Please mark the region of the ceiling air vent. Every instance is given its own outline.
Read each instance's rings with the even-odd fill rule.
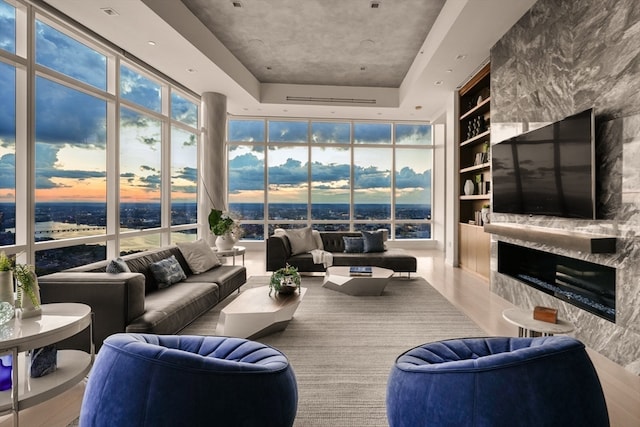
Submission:
[[[286,101],[299,102],[307,102],[330,103],[339,103],[362,104],[375,104],[377,103],[376,99],[342,98],[333,98],[313,97],[291,96],[286,96]]]

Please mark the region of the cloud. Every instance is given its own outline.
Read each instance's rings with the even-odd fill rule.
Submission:
[[[4,154],[0,159],[0,188],[5,189],[15,189],[15,154]]]
[[[12,144],[15,140],[15,102],[9,102],[15,99],[15,68],[0,62],[0,97],[3,101],[0,104],[0,140],[3,140],[3,144],[7,142]],[[4,25],[0,20],[0,29]]]
[[[120,82],[121,96],[125,99],[132,101],[153,111],[160,111],[161,102],[160,104],[161,96],[160,85],[123,65],[120,67]]]
[[[312,135],[311,137],[313,142],[325,142],[348,143],[350,142],[350,124],[346,123],[334,123],[312,122]]]
[[[228,137],[230,141],[242,141],[249,142],[264,141],[265,137],[264,132],[264,121],[260,120],[230,120],[228,128]]]
[[[264,162],[251,153],[246,153],[241,155],[237,156],[230,160],[229,165],[229,192],[235,192],[246,190],[264,190]]]
[[[195,168],[187,167],[182,168],[176,171],[177,173],[172,177],[178,179],[182,179],[195,183],[197,182],[198,170]]]
[[[160,189],[161,182],[161,178],[159,174],[154,174],[156,175],[150,175],[145,177],[141,177],[139,178],[140,182],[144,185],[139,185],[139,187],[145,187],[150,191],[156,190]]]
[[[172,185],[172,191],[185,193],[196,194],[197,192],[197,186],[193,185],[194,186],[183,185],[185,186],[178,186],[174,185],[173,187]]]
[[[307,122],[289,122],[269,121],[268,125],[269,129],[269,141],[282,142],[306,142],[308,139],[308,126]]]
[[[106,144],[106,102],[72,89],[64,87],[39,76],[36,81],[36,141],[53,144],[62,144],[89,148],[93,146],[99,149],[104,149]]]
[[[426,188],[431,187],[431,172],[432,171],[428,170],[423,173],[417,173],[412,169],[408,167],[404,167],[398,172],[396,172],[396,188],[402,189],[407,188]]]
[[[391,124],[365,123],[356,123],[354,126],[354,139],[356,142],[377,143],[390,143],[391,137]]]

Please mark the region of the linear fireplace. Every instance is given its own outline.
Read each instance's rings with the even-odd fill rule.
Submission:
[[[594,314],[615,323],[615,313],[616,270],[614,268],[521,246],[499,241],[498,246],[498,272],[511,277],[532,287]]]

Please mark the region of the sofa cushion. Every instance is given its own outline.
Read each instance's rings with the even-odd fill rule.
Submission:
[[[194,274],[199,274],[221,265],[221,263],[219,259],[208,244],[203,239],[199,239],[193,242],[188,242],[176,243],[193,273]]]
[[[317,244],[312,232],[311,227],[305,227],[300,229],[293,229],[285,230],[286,235],[290,243],[291,247],[291,251],[292,255],[294,255],[309,252],[312,250],[317,249]]]
[[[184,282],[191,283],[205,282],[210,283],[216,283],[219,288],[219,299],[222,300],[246,282],[246,268],[239,266],[223,265],[197,275],[188,276]]]
[[[378,231],[371,232],[362,230],[362,235],[364,243],[364,253],[378,252],[382,252],[385,250],[383,236],[382,232]]]
[[[149,293],[145,299],[145,313],[131,322],[126,328],[126,332],[137,333],[173,334],[178,332],[191,323],[194,319],[210,310],[219,300],[219,287],[214,283],[196,282],[190,283],[182,281],[178,284]]]
[[[174,255],[167,258],[148,265],[155,278],[160,289],[168,287],[173,284],[186,279],[186,276],[180,265]]]
[[[344,236],[343,238],[345,247],[344,252],[347,253],[364,253],[364,241],[362,237],[354,237]]]

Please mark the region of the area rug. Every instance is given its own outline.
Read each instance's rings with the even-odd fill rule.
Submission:
[[[321,277],[303,277],[302,286],[309,289],[287,329],[257,340],[279,349],[287,355],[296,375],[299,394],[298,409],[295,426],[347,427],[352,426],[387,426],[385,406],[386,385],[389,372],[397,356],[412,347],[435,340],[486,335],[481,329],[443,297],[422,278],[393,278],[381,296],[354,297],[323,288]],[[220,310],[235,298],[235,294],[190,325],[181,334],[214,335]],[[243,288],[267,285],[269,276],[252,276]]]

